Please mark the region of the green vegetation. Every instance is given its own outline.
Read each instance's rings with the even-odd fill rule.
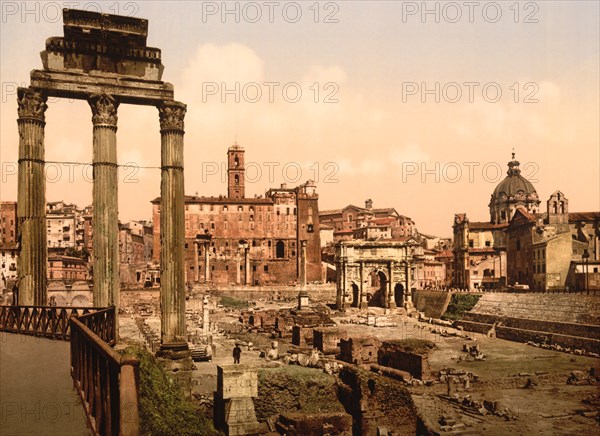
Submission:
[[[140,383],[139,404],[141,435],[220,435],[214,428],[210,419],[204,415],[191,400],[185,399],[178,385],[168,377],[159,364],[149,352],[143,348],[131,346],[124,350],[125,354],[133,355],[140,359]]]
[[[462,319],[464,313],[469,312],[475,305],[478,301],[482,295],[470,294],[464,294],[454,293],[452,297],[446,312],[442,315],[442,319],[445,320],[454,321]]]
[[[250,307],[248,301],[226,296],[222,296],[220,300],[220,303],[224,308],[243,309]]]
[[[337,399],[336,378],[325,374],[322,370],[291,365],[280,368],[259,370],[258,396],[255,400],[255,408],[257,417],[259,421],[287,412],[316,413],[323,413],[344,412],[344,408]]]

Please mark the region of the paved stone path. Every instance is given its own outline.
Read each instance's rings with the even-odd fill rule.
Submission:
[[[66,342],[0,332],[0,432],[1,436],[58,435],[90,435],[83,410],[78,394],[74,389],[70,371],[70,344]]]

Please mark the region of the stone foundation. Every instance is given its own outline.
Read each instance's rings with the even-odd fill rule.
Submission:
[[[327,328],[323,327],[324,328],[317,328],[313,329],[313,346],[325,354],[338,354],[340,351],[340,340],[348,338],[346,330],[335,327],[331,327]]]
[[[278,432],[289,436],[316,436],[329,435],[352,436],[352,427],[353,423],[352,416],[345,413],[308,414],[292,413],[287,413],[281,415],[276,425]]]
[[[347,362],[355,364],[362,364],[377,363],[378,355],[378,351],[381,344],[379,340],[375,337],[369,336],[365,336],[361,337],[357,337],[340,340],[340,359]]]

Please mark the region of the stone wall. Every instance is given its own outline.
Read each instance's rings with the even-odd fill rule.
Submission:
[[[413,304],[418,311],[424,312],[427,317],[440,318],[446,311],[452,295],[451,292],[417,290],[413,292]]]
[[[299,292],[302,290],[300,286],[287,286],[283,285],[279,286],[227,286],[195,285],[193,289],[196,292],[211,292],[211,294],[226,296],[247,300],[295,300]],[[310,301],[335,303],[336,289],[335,284],[324,284],[322,285],[307,285],[305,290],[309,295]]]

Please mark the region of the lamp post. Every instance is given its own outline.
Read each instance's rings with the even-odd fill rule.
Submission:
[[[589,296],[589,285],[588,281],[589,263],[589,259],[590,255],[588,249],[584,249],[582,256],[582,258],[584,262],[584,284],[586,291],[586,292]]]

